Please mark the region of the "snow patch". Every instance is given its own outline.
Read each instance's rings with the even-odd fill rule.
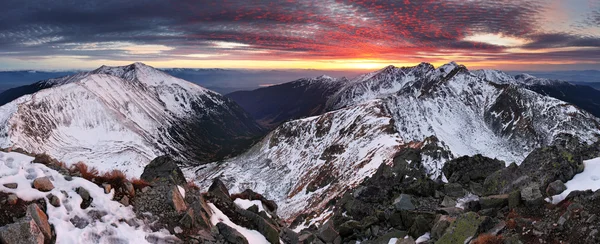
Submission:
[[[568,189],[558,195],[552,196],[552,203],[556,204],[563,200],[573,191],[581,191],[590,190],[595,191],[600,189],[600,157],[584,161],[585,166],[584,171],[576,175],[569,181],[564,184]]]
[[[246,238],[249,243],[256,244],[269,244],[265,237],[259,232],[255,230],[250,230],[234,223],[220,210],[212,203],[207,203],[212,212],[211,219],[211,224],[215,225],[220,222],[221,222],[231,227],[236,230]]]

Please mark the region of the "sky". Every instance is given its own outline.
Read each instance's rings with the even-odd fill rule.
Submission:
[[[29,69],[46,70],[89,69],[104,65],[123,65],[138,61],[157,67],[206,68],[358,70],[372,70],[389,65],[409,66],[424,62],[440,65],[453,60],[470,68],[491,68],[507,70],[569,70],[600,69],[600,0],[404,0],[392,1],[340,0],[268,1],[260,0],[222,1],[192,0],[88,0],[84,1],[72,0],[2,0],[0,11],[0,70],[18,70]]]

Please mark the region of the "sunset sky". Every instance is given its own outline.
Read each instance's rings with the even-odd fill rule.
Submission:
[[[600,69],[600,0],[449,0],[443,1],[417,0],[381,1],[347,0],[265,1],[251,0],[235,1],[151,0],[41,1],[3,0],[0,16],[0,70],[41,69],[85,69],[104,65],[120,65],[140,61],[158,67],[285,69],[376,69],[390,64],[404,66],[427,62],[437,65],[451,61],[462,63],[471,68],[493,68],[509,70],[545,70]]]

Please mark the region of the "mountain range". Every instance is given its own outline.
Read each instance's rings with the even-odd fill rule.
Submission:
[[[184,173],[203,187],[208,187],[216,176],[220,178],[232,189],[239,191],[251,188],[276,201],[280,208],[280,215],[290,221],[304,214],[326,214],[327,203],[339,197],[373,175],[381,164],[391,165],[399,151],[410,149],[422,152],[419,161],[429,179],[442,182],[448,180],[441,170],[447,161],[466,155],[480,155],[501,160],[507,165],[513,163],[520,164],[534,149],[573,137],[587,143],[595,142],[600,131],[600,120],[593,115],[597,110],[596,102],[560,89],[586,89],[573,84],[523,75],[513,76],[497,70],[471,70],[453,62],[437,67],[425,62],[413,67],[388,67],[350,79],[321,76],[224,96],[140,63],[118,67],[104,66],[92,71],[38,82],[33,89],[23,88],[24,94],[0,107],[0,147],[20,148],[33,153],[46,153],[68,163],[82,161],[101,169],[119,168],[134,176],[138,176],[146,163],[155,157],[166,154],[173,155],[185,166]]]

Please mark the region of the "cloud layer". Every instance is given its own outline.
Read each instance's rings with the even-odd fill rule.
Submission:
[[[0,55],[6,58],[27,59],[48,59],[63,57],[91,60],[132,60],[157,61],[180,60],[342,60],[361,59],[411,62],[456,60],[465,62],[494,63],[510,62],[567,63],[600,63],[600,5],[591,0],[580,1],[588,10],[574,13],[572,25],[580,24],[579,32],[568,29],[550,31],[546,27],[554,11],[546,0],[500,0],[490,1],[434,0],[370,1],[363,0],[247,1],[143,0],[73,1],[69,0],[43,1],[28,1],[6,0],[0,15]],[[575,23],[580,16],[584,20]]]

